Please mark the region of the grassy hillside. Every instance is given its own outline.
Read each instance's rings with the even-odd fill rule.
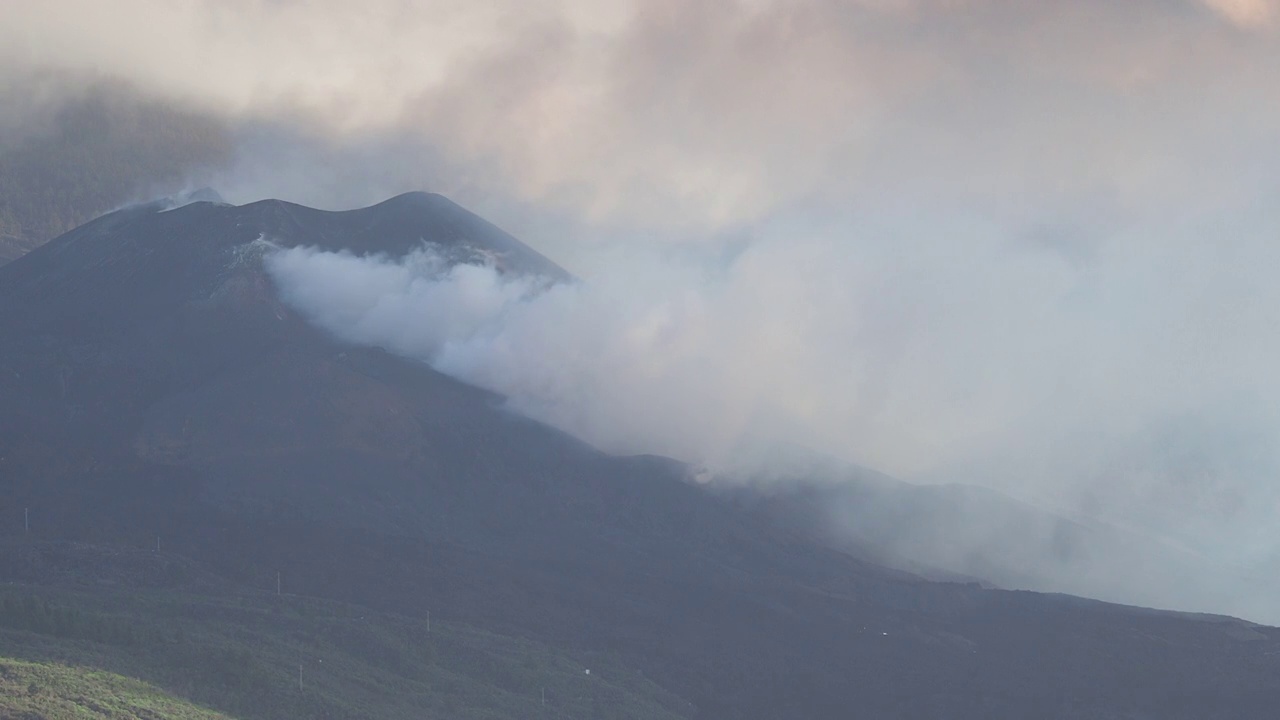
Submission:
[[[687,717],[687,705],[612,658],[600,655],[571,657],[551,647],[450,622],[417,620],[372,612],[356,606],[295,596],[249,595],[204,596],[170,591],[86,591],[10,585],[0,590],[0,648],[5,656],[0,698],[0,717],[238,718],[242,720],[300,718],[450,719],[558,718],[663,719]]]
[[[224,720],[227,716],[174,697],[145,682],[92,668],[67,666],[50,663],[34,663],[0,656],[0,717],[26,720],[76,718],[111,718],[122,720]]]

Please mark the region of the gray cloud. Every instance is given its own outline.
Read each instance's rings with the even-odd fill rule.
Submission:
[[[1000,214],[1027,214],[1103,195],[1123,209],[1146,209],[1176,195],[1204,199],[1210,175],[1223,202],[1253,179],[1238,169],[1280,118],[1271,84],[1279,61],[1267,0],[1029,2],[924,0],[676,2],[467,3],[335,2],[234,2],[129,0],[108,7],[86,0],[63,0],[55,6],[8,7],[0,33],[0,62],[119,73],[152,90],[242,118],[286,118],[346,140],[397,133],[418,138],[493,192],[563,208],[597,223],[702,229],[753,221],[809,198],[884,204],[932,199]],[[1208,6],[1250,28],[1219,22]]]

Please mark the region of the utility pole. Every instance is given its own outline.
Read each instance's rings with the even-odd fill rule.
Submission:
[[[281,574],[278,570],[277,575],[277,596],[281,596]]]

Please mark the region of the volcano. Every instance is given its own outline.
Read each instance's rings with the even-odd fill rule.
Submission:
[[[454,621],[578,654],[606,653],[681,701],[666,709],[683,717],[774,720],[781,718],[1272,718],[1280,704],[1280,631],[1234,619],[1148,610],[1057,595],[998,590],[973,582],[940,582],[880,565],[852,550],[826,546],[747,504],[689,481],[689,468],[665,457],[615,457],[506,409],[500,397],[379,349],[348,345],[315,328],[279,299],[263,260],[274,248],[305,247],[395,258],[428,245],[454,263],[490,263],[501,271],[572,283],[564,268],[438,194],[410,193],[364,209],[330,213],[272,199],[238,207],[212,199],[131,207],[105,215],[0,268],[0,531],[4,539],[0,579],[35,587],[67,581],[116,586],[159,584],[176,594],[269,588],[407,617]],[[170,563],[159,576],[120,559],[161,544]],[[593,709],[599,717],[634,717],[605,700]],[[545,694],[524,716],[548,713]]]

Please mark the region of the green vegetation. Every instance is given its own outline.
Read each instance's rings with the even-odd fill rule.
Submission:
[[[180,188],[191,171],[228,163],[233,152],[229,129],[218,120],[147,99],[124,83],[101,83],[62,98],[46,118],[33,119],[26,128],[10,129],[0,139],[0,266],[44,242],[121,205]],[[33,91],[25,85],[0,94],[0,103],[19,108]]]
[[[601,656],[574,657],[535,642],[493,634],[465,625],[373,613],[357,606],[294,596],[198,596],[160,591],[89,593],[12,587],[0,590],[0,647],[4,647],[5,692],[0,694],[0,718],[126,717],[151,718],[223,717],[203,706],[243,720],[299,718],[461,719],[542,718],[658,719],[687,717],[687,705],[612,658]],[[41,692],[27,693],[30,684]]]
[[[49,663],[35,663],[0,657],[0,718],[19,720],[60,720],[64,718],[113,718],[117,720],[156,720],[160,718],[176,720],[217,720],[227,716],[175,698],[144,682],[91,668],[71,667]]]

